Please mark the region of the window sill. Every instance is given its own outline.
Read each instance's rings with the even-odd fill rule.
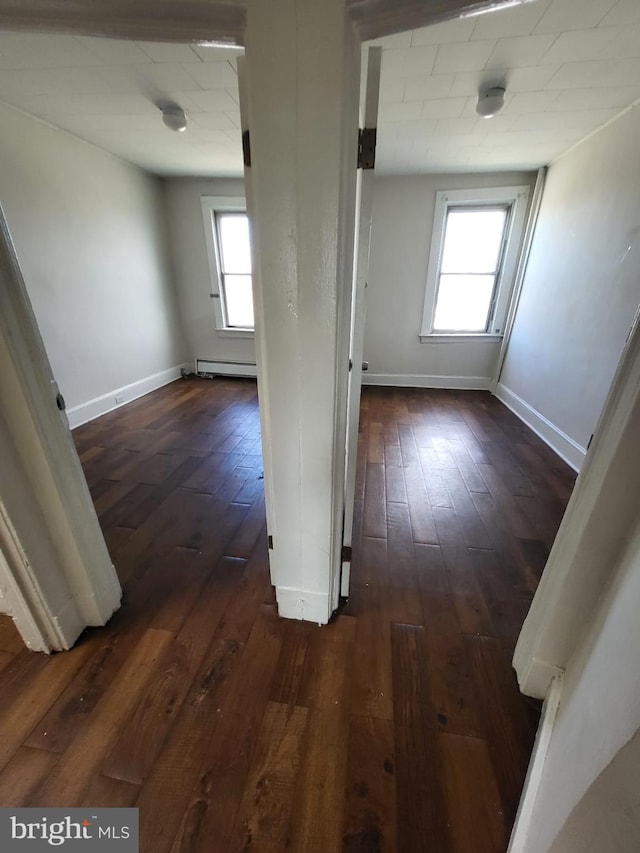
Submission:
[[[428,334],[419,334],[420,343],[476,343],[480,342],[487,343],[497,343],[502,341],[503,335],[490,333],[432,333]]]
[[[217,328],[216,330],[217,334],[223,337],[254,339],[255,334],[254,330],[246,330],[227,328]]]

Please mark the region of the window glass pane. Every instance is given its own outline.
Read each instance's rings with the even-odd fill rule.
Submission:
[[[225,303],[227,318],[228,327],[254,328],[254,316],[252,296],[252,280],[250,275],[224,275]]]
[[[220,249],[222,268],[223,273],[242,274],[251,274],[251,262],[248,218],[246,214],[218,214],[218,222],[220,237]]]
[[[506,219],[506,209],[495,209],[481,210],[465,210],[449,209],[447,216],[441,267],[441,273],[496,273]]]
[[[439,285],[434,322],[434,332],[485,332],[487,325],[489,312],[495,279],[494,275],[441,275]]]

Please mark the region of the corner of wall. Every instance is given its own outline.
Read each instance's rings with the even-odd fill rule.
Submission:
[[[139,380],[131,384],[114,389],[108,393],[68,409],[66,413],[70,429],[74,429],[105,414],[180,378],[182,369],[193,370],[193,363],[185,361],[180,364]]]
[[[586,455],[587,450],[549,420],[521,397],[502,383],[498,382],[493,390],[494,395],[515,414],[576,472],[580,471]]]

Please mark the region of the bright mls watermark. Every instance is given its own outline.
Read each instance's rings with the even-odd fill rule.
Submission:
[[[68,809],[56,808],[22,808],[18,809],[0,808],[0,852],[5,853],[40,853],[54,849],[79,853],[139,853],[138,836],[138,810],[133,808]]]

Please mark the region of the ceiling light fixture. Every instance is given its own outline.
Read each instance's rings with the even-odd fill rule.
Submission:
[[[522,5],[533,2],[537,0],[505,0],[502,2],[495,2],[488,5],[484,4],[469,11],[463,12],[459,17],[463,19],[478,16],[489,13],[499,11],[513,7]]]
[[[505,91],[504,87],[492,87],[479,91],[478,101],[476,107],[477,114],[485,118],[489,118],[497,114],[503,108]]]
[[[163,121],[166,126],[173,131],[178,132],[182,132],[186,130],[187,125],[187,121],[185,113],[183,109],[176,105],[169,105],[160,108],[162,113]]]

